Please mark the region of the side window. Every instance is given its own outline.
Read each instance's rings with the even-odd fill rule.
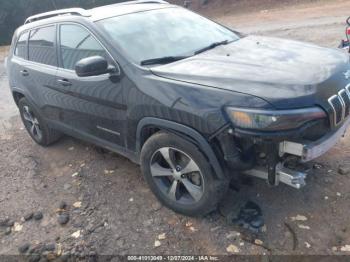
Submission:
[[[29,46],[29,60],[35,62],[55,66],[57,65],[56,52],[54,44],[55,40],[55,26],[47,26],[49,27],[44,27],[32,30],[31,30],[28,44]]]
[[[19,57],[26,59],[27,41],[29,33],[30,32],[24,32],[19,38],[17,42],[17,43],[14,54]]]
[[[95,38],[86,30],[80,26],[76,25],[65,25],[60,25],[60,47],[61,59],[63,66],[63,68],[67,69],[74,70],[76,63],[81,59],[93,56],[100,56],[104,57],[108,60],[110,60],[105,50]]]

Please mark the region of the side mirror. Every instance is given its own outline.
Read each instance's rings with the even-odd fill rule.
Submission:
[[[93,57],[89,57],[82,59],[76,63],[75,67],[75,71],[78,76],[81,77],[95,76],[104,74],[109,73],[114,73],[117,71],[115,67],[108,66],[108,63],[106,59],[100,56],[91,56]]]

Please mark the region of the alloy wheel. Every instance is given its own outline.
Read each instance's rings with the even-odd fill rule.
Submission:
[[[41,140],[43,135],[40,126],[38,119],[35,116],[33,112],[29,107],[30,106],[23,106],[23,113],[24,123],[27,128],[27,129],[31,134],[36,139],[39,141]]]
[[[185,153],[177,149],[169,147],[164,147],[157,150],[152,156],[151,161],[150,168],[153,180],[161,191],[171,200],[181,204],[192,204],[198,202],[202,198],[204,191],[204,180],[199,167],[193,159]]]

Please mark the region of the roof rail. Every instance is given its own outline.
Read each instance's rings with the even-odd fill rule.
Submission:
[[[122,4],[133,4],[142,3],[140,4],[145,3],[154,3],[169,4],[169,2],[162,0],[136,0],[132,1],[128,1],[120,3]]]
[[[84,9],[80,8],[70,8],[68,9],[64,9],[53,11],[43,13],[31,16],[26,19],[24,24],[26,24],[40,20],[45,19],[52,17],[63,15],[68,15],[66,14],[81,16],[85,16],[85,17],[89,16],[88,12]]]
[[[111,4],[117,6],[123,5],[140,4],[156,3],[161,4],[169,4],[169,2],[162,0],[134,0],[130,1],[127,1],[114,4]]]

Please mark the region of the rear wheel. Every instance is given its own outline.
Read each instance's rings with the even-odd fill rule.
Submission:
[[[34,141],[39,144],[43,146],[47,146],[58,140],[62,135],[61,133],[49,127],[45,120],[41,116],[38,109],[33,105],[25,98],[21,98],[18,104],[22,121],[27,131]]]
[[[150,187],[159,200],[166,206],[177,212],[187,215],[192,216],[204,215],[214,210],[226,191],[228,182],[216,179],[213,171],[208,161],[200,150],[193,144],[178,136],[164,132],[160,132],[148,139],[142,149],[141,158],[141,165],[144,176]]]

